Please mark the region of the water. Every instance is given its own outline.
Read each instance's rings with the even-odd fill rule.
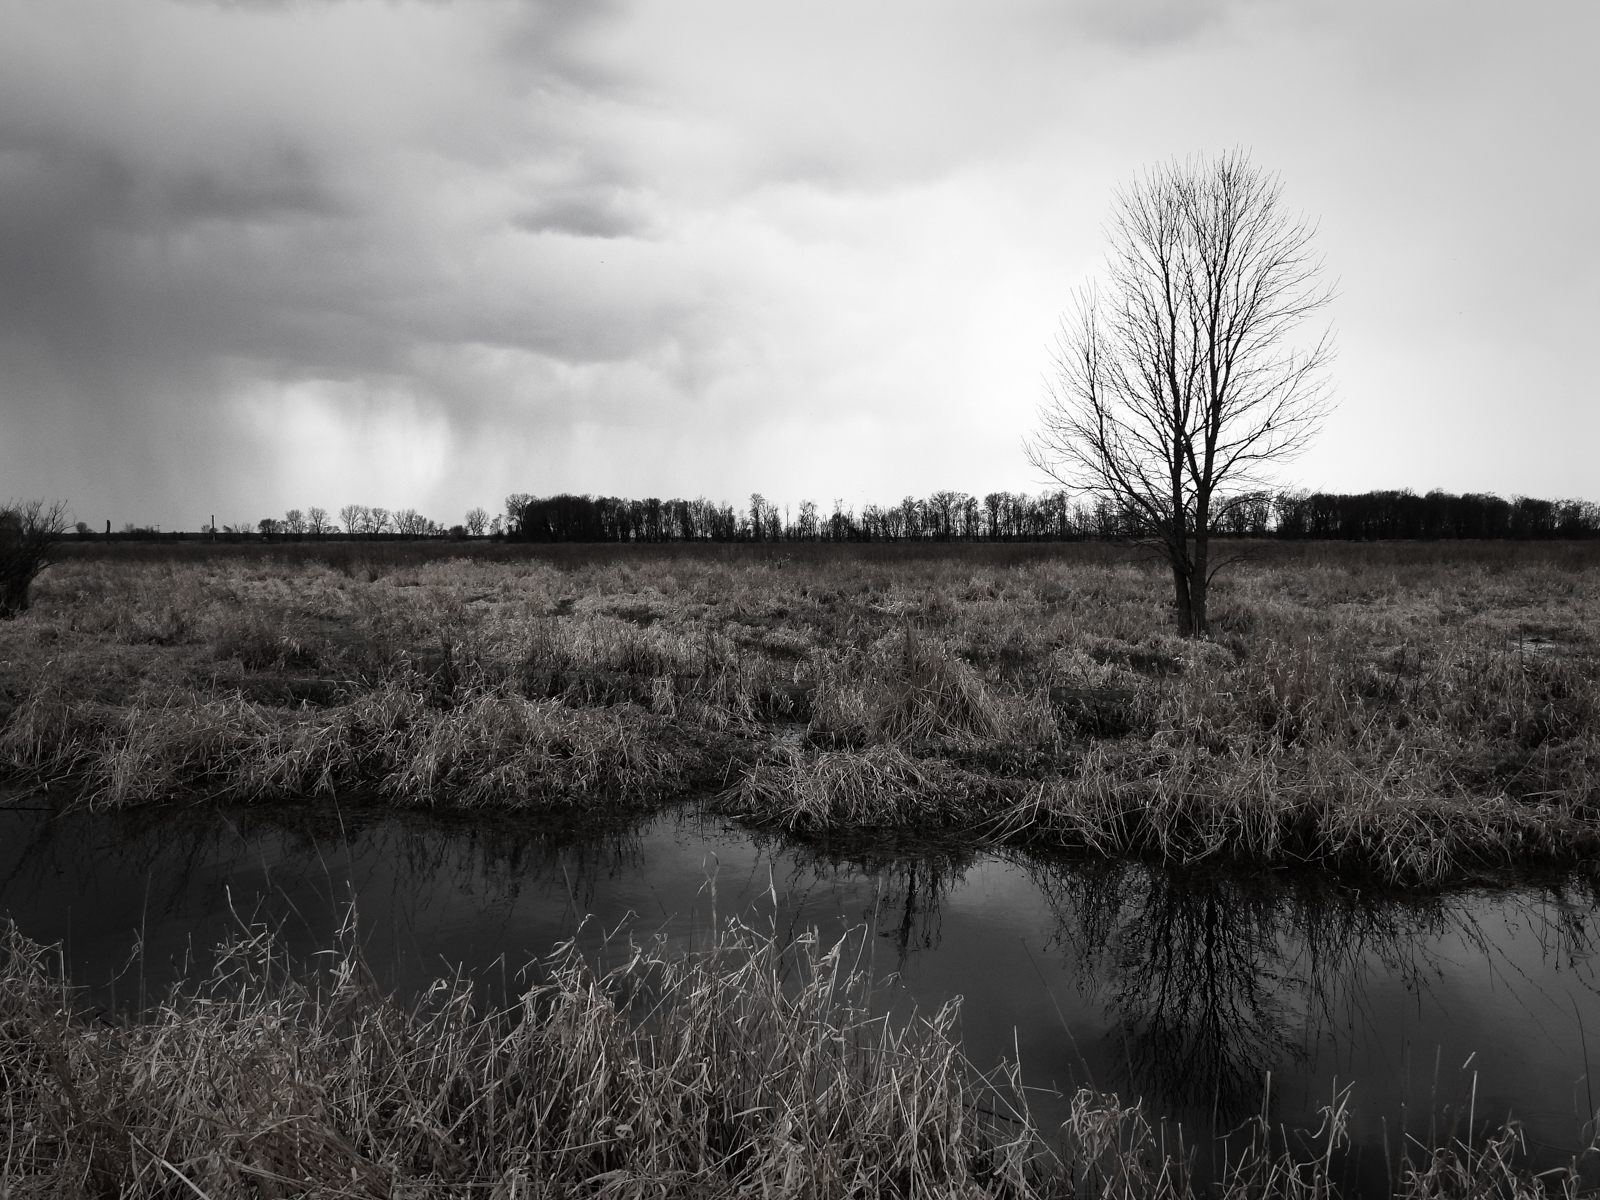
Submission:
[[[70,976],[108,1010],[135,1010],[244,923],[266,922],[303,955],[330,946],[353,900],[367,957],[385,984],[405,993],[463,967],[496,986],[515,988],[517,970],[575,934],[596,944],[611,930],[695,945],[719,919],[735,915],[786,934],[814,926],[828,939],[868,927],[876,967],[899,1004],[930,1011],[960,995],[964,1048],[981,1068],[1018,1057],[1042,1122],[1060,1121],[1064,1094],[1083,1083],[1145,1100],[1148,1112],[1182,1121],[1187,1132],[1229,1128],[1266,1104],[1275,1124],[1314,1129],[1336,1089],[1352,1084],[1352,1131],[1363,1181],[1382,1171],[1383,1147],[1473,1110],[1479,1123],[1517,1116],[1539,1163],[1562,1163],[1586,1146],[1599,1089],[1590,1082],[1588,1034],[1600,1031],[1600,908],[1589,888],[1557,879],[1423,897],[1366,894],[1328,881],[970,853],[946,846],[824,852],[678,812],[606,835],[552,837],[533,823],[362,813],[229,813],[207,808],[128,819],[14,807],[0,812],[0,907],[35,941],[60,944]]]

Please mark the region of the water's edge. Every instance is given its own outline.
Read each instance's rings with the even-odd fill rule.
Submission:
[[[533,822],[354,811],[183,809],[116,817],[23,804],[0,812],[0,910],[34,941],[61,944],[66,971],[109,1010],[137,1010],[243,923],[268,922],[294,954],[326,949],[354,902],[365,956],[385,985],[404,993],[461,968],[514,989],[517,970],[575,934],[596,944],[608,933],[694,946],[717,921],[734,915],[787,937],[813,926],[826,939],[865,924],[895,1003],[927,1012],[960,995],[965,1051],[981,1067],[1016,1057],[1037,1093],[1040,1120],[1060,1119],[1050,1094],[1085,1085],[1144,1099],[1148,1110],[1196,1129],[1223,1128],[1260,1109],[1269,1072],[1273,1122],[1313,1129],[1335,1090],[1353,1083],[1351,1137],[1374,1153],[1399,1120],[1442,1120],[1475,1086],[1480,1119],[1520,1118],[1543,1161],[1563,1162],[1586,1146],[1594,1109],[1586,1031],[1600,1028],[1596,962],[1600,907],[1583,882],[1548,878],[1430,895],[1370,895],[1327,880],[963,851],[953,846],[819,851],[679,809],[604,835],[554,834]]]

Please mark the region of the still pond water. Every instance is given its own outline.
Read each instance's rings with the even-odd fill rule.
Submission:
[[[1600,1087],[1589,1080],[1590,1038],[1600,1039],[1600,905],[1587,885],[1552,879],[1417,898],[1364,893],[1322,881],[914,848],[852,853],[791,844],[687,813],[667,814],[622,833],[554,839],[512,820],[463,822],[344,811],[342,818],[201,810],[134,819],[49,812],[18,801],[0,812],[0,910],[36,941],[61,944],[69,974],[107,1008],[126,1009],[160,995],[183,963],[239,930],[241,920],[270,922],[294,951],[326,949],[353,899],[368,960],[388,986],[407,993],[461,966],[491,980],[547,953],[582,926],[585,939],[615,928],[693,946],[717,920],[736,915],[781,933],[815,927],[827,939],[870,928],[876,966],[902,1001],[927,1012],[960,995],[965,1051],[982,1068],[1019,1055],[1028,1085],[1065,1092],[1084,1084],[1144,1098],[1148,1111],[1182,1120],[1187,1130],[1224,1129],[1260,1107],[1269,1071],[1273,1123],[1313,1129],[1335,1089],[1353,1083],[1351,1134],[1370,1164],[1403,1123],[1421,1133],[1475,1096],[1478,1121],[1519,1117],[1540,1162],[1562,1162],[1586,1145]],[[1043,1092],[1033,1103],[1047,1130],[1065,1109]]]

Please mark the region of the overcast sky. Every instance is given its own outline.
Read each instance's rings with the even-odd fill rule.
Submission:
[[[0,0],[0,494],[66,498],[77,518],[189,528],[353,501],[418,509],[447,523],[512,491],[878,501],[937,490],[1039,489],[1021,448],[1043,398],[1054,329],[1074,290],[1099,268],[1111,191],[1159,159],[1240,147],[1282,178],[1289,207],[1315,219],[1337,301],[1336,413],[1284,483],[1349,490],[1386,486],[1600,497],[1600,399],[1594,366],[1600,326],[1600,4],[1413,0],[533,0],[518,2]]]

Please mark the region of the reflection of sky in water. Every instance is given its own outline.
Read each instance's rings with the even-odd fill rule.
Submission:
[[[1575,1152],[1590,1105],[1582,1030],[1600,1032],[1592,948],[1598,924],[1589,900],[1541,888],[1389,901],[1306,880],[1290,884],[1257,878],[943,854],[833,858],[687,818],[665,817],[624,835],[558,844],[505,817],[474,823],[360,816],[291,828],[291,817],[201,812],[136,821],[18,811],[0,813],[0,904],[34,940],[64,943],[72,975],[106,1005],[158,994],[187,954],[215,945],[243,918],[271,921],[299,954],[329,946],[349,896],[357,896],[362,941],[379,978],[406,991],[461,965],[492,981],[545,954],[590,915],[584,938],[618,927],[693,945],[719,916],[737,915],[783,933],[817,926],[826,939],[868,923],[877,970],[898,973],[898,994],[927,1011],[960,994],[964,1046],[981,1068],[1019,1053],[1029,1084],[1067,1089],[1082,1083],[1145,1096],[1152,1110],[1180,1118],[1189,1130],[1231,1125],[1260,1105],[1263,1073],[1273,1072],[1273,1120],[1312,1127],[1337,1086],[1355,1082],[1352,1133],[1373,1148],[1403,1120],[1413,1133],[1468,1096],[1477,1071],[1476,1114],[1496,1122],[1514,1110],[1534,1143]],[[145,954],[118,977],[143,929]],[[1041,1119],[1060,1113],[1059,1103],[1039,1101]]]

